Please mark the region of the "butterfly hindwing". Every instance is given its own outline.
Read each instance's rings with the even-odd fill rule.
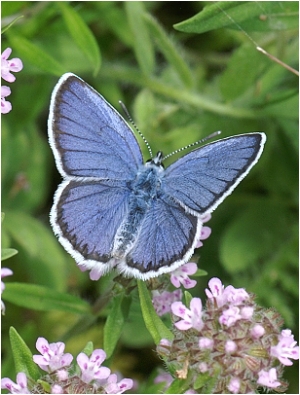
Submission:
[[[68,73],[61,77],[53,92],[50,107],[50,114],[48,124],[50,144],[54,153],[58,169],[63,176],[92,177],[116,179],[132,179],[135,175],[137,168],[142,162],[142,155],[136,139],[131,130],[120,115],[106,100],[87,84],[75,75]]]
[[[184,156],[171,165],[166,169],[163,181],[163,191],[196,215],[202,216],[213,211],[233,190],[248,173],[252,167],[257,161],[261,154],[265,140],[265,135],[262,133],[251,133],[227,138],[208,144],[193,151]]]
[[[133,247],[126,257],[126,266],[120,265],[121,270],[138,278],[146,279],[174,270],[188,260],[194,251],[195,245],[199,238],[202,225],[200,219],[188,213],[178,204],[165,195],[161,195],[158,199],[153,200],[152,204],[148,211],[140,230],[139,234]]]

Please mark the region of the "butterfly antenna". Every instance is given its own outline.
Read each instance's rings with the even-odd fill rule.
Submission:
[[[122,101],[119,101],[120,104],[128,119],[133,126],[134,128],[140,136],[144,142],[149,152],[151,158],[153,158],[152,150],[151,149],[150,145],[142,133],[138,128],[130,115],[128,110],[127,109],[125,105]]]
[[[182,151],[200,144],[204,143],[204,142],[213,138],[221,134],[221,131],[217,131],[213,133],[193,143],[187,145],[174,151],[162,158],[162,160],[164,160]]]

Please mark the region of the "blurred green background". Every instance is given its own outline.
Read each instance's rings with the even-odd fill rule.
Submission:
[[[221,278],[224,284],[243,287],[257,295],[257,304],[278,309],[285,321],[285,328],[290,328],[298,340],[298,76],[256,50],[255,43],[291,67],[298,69],[298,2],[201,2],[193,1],[165,2],[161,1],[139,2],[6,2],[2,3],[2,28],[11,25],[2,35],[2,49],[13,48],[12,57],[22,58],[24,67],[11,87],[12,112],[2,117],[2,210],[5,214],[2,230],[2,247],[16,248],[20,253],[2,264],[15,272],[5,283],[16,282],[40,285],[79,297],[92,304],[106,287],[109,276],[93,283],[86,273],[81,273],[73,260],[58,243],[50,227],[48,218],[54,192],[60,180],[47,139],[47,119],[51,93],[59,77],[65,72],[73,72],[93,86],[122,114],[118,100],[123,100],[135,122],[150,143],[153,152],[161,150],[166,154],[221,129],[223,137],[254,131],[263,131],[268,135],[265,150],[259,162],[236,190],[214,213],[209,224],[213,233],[196,255],[199,267],[209,272],[207,277],[201,277],[193,294],[203,296],[208,279],[214,276]],[[2,321],[3,368],[2,376],[15,377],[8,336],[8,328],[14,325],[34,353],[37,336],[44,336],[50,341],[67,340],[67,351],[75,354],[81,351],[89,339],[98,347],[102,346],[103,327],[109,307],[90,326],[70,332],[80,319],[80,313],[29,308],[19,295],[15,300],[7,286],[7,299],[3,293],[7,313]],[[154,356],[152,340],[144,327],[136,295],[132,303],[128,321],[124,329],[113,363],[127,377],[134,377],[142,381],[161,362]],[[298,367],[287,368],[285,376],[291,383],[288,393],[298,393]],[[145,160],[150,158],[145,145],[138,136]],[[166,167],[179,156],[175,155],[166,161]],[[206,12],[188,20],[205,8]]]

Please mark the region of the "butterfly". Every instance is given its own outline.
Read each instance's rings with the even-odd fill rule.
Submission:
[[[59,80],[52,93],[48,123],[49,142],[54,154],[57,168],[63,179],[55,194],[50,216],[50,222],[60,243],[75,260],[82,271],[90,270],[90,278],[96,280],[113,268],[125,276],[145,280],[173,271],[190,259],[199,240],[204,217],[215,209],[234,189],[248,173],[261,156],[267,136],[261,132],[238,135],[209,143],[186,154],[165,169],[162,164],[164,158],[161,152],[145,163],[138,143],[132,131],[120,114],[94,89],[74,74],[66,73]]]

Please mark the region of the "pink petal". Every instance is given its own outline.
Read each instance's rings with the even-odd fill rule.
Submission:
[[[50,347],[48,342],[45,338],[41,337],[39,337],[36,342],[36,349],[42,354],[49,351]]]
[[[192,326],[191,322],[186,321],[182,320],[177,322],[174,325],[180,330],[187,330],[191,328],[192,328]]]
[[[23,69],[23,65],[22,61],[18,58],[14,58],[10,60],[9,59],[10,70],[14,72],[18,72],[22,70]]]
[[[172,274],[170,280],[173,285],[177,288],[181,287],[180,286],[180,282],[177,276],[173,275]]]
[[[191,275],[195,274],[198,268],[196,263],[192,262],[190,262],[186,263],[186,264],[182,266],[182,271],[189,275]]]
[[[173,314],[181,318],[186,318],[188,310],[186,306],[181,302],[175,302],[171,304],[171,309],[173,313]]]
[[[12,49],[8,47],[9,48],[6,48],[3,52],[1,56],[2,59],[7,60],[10,55],[12,51]]]
[[[194,288],[196,286],[197,282],[197,281],[192,279],[186,278],[185,280],[184,278],[182,282],[184,287],[186,289]]]

